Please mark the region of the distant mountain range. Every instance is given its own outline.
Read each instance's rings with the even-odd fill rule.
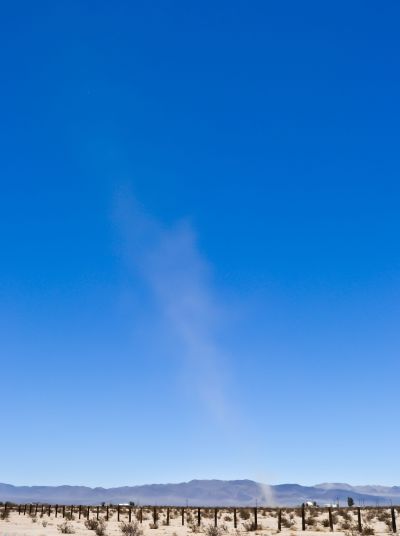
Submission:
[[[296,484],[284,484],[269,486],[250,480],[235,480],[231,481],[215,480],[193,480],[189,482],[174,484],[157,484],[111,488],[76,486],[16,486],[0,483],[0,501],[8,501],[20,503],[28,503],[33,502],[59,504],[82,504],[93,505],[103,503],[121,504],[132,501],[136,504],[151,505],[226,506],[252,506],[256,505],[285,506],[294,506],[306,501],[315,501],[320,505],[339,502],[343,506],[347,504],[347,497],[351,495],[356,505],[381,505],[400,504],[400,486],[353,486],[341,483],[326,483],[313,486],[303,486]]]

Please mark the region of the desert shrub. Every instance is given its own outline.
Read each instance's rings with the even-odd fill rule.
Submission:
[[[245,522],[244,527],[245,531],[249,532],[258,530],[262,530],[262,528],[260,524],[256,524],[253,520],[252,522],[246,523]]]
[[[96,535],[99,536],[105,536],[106,532],[106,527],[105,520],[104,518],[100,518],[99,520],[92,518],[94,519],[89,519],[85,521],[85,526],[90,530],[91,530],[95,531]]]
[[[37,517],[33,511],[30,515],[29,513],[29,517],[31,518],[32,523],[37,523]]]
[[[197,525],[199,524],[191,523],[193,524],[188,525],[190,530],[194,533],[198,533],[202,531],[201,526]]]
[[[97,536],[106,536],[106,524],[104,519],[100,519],[99,521],[98,519],[97,525],[94,530],[96,535]]]
[[[389,520],[385,522],[387,530],[387,532],[392,533],[393,531],[392,524],[391,520]]]
[[[65,522],[57,526],[58,530],[58,531],[64,534],[74,534],[75,532],[71,524],[67,521],[65,521]]]
[[[120,526],[120,530],[124,536],[141,536],[143,535],[143,531],[140,527],[137,522],[133,522],[129,523],[125,522],[122,522]]]
[[[204,529],[206,536],[222,536],[223,532],[222,528],[217,526],[217,527],[213,525],[207,525]]]
[[[247,510],[240,510],[239,515],[243,520],[248,520],[250,517],[250,512]]]
[[[322,522],[322,526],[326,528],[330,526],[329,519],[323,519]]]
[[[149,526],[150,529],[158,529],[158,524],[157,522],[155,523],[150,523]]]
[[[345,536],[360,536],[360,534],[358,531],[356,526],[354,525],[350,525],[350,528],[345,531]]]
[[[96,536],[106,536],[106,526],[104,522],[99,524],[95,532],[96,534]]]
[[[99,524],[99,522],[97,519],[91,518],[93,519],[87,519],[84,524],[86,525],[84,526],[90,530],[96,530]]]
[[[287,528],[291,528],[295,525],[295,521],[294,518],[288,517],[282,514],[281,521],[282,527]]]
[[[8,520],[10,515],[10,510],[5,508],[4,508],[3,512],[1,514],[0,518],[3,520]]]
[[[224,517],[224,521],[230,522],[231,520],[232,522],[232,517],[229,515],[225,515]]]
[[[45,527],[48,525],[48,522],[45,520],[42,521],[42,526]]]
[[[362,529],[362,532],[363,536],[371,536],[375,534],[374,528],[370,526],[365,524]]]
[[[345,511],[342,511],[341,513],[341,517],[346,521],[350,522],[352,518],[349,512]]]
[[[345,532],[346,536],[360,536],[357,525],[350,525],[349,529],[345,530],[347,531]],[[364,525],[364,526],[361,533],[363,536],[371,536],[375,534],[374,530],[371,526],[367,525]]]
[[[351,531],[353,527],[353,526],[349,521],[345,520],[346,521],[342,522],[341,527],[340,525],[341,530],[346,531]]]

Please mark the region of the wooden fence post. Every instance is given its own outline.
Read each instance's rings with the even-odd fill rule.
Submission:
[[[27,514],[26,513],[26,509],[27,505],[25,503],[24,508],[23,515]]]
[[[48,510],[48,515],[50,518],[51,514],[51,505],[49,505]]]
[[[41,516],[45,515],[44,514],[44,506],[42,503],[41,510]]]
[[[99,506],[97,506],[96,511],[96,518],[98,521],[99,517]]]
[[[392,506],[391,509],[391,520],[393,534],[397,532],[396,521],[395,509]]]
[[[106,508],[106,520],[109,521],[109,505],[107,505]]]
[[[358,530],[361,534],[362,530],[361,513],[361,510],[359,506],[357,509],[358,528]]]
[[[182,523],[182,527],[184,524],[184,517],[185,511],[183,507],[181,510]]]
[[[141,506],[140,511],[140,523],[144,522],[143,521],[143,509]]]
[[[201,524],[201,510],[202,509],[198,508],[197,515],[197,523],[199,527]]]
[[[236,530],[237,526],[237,509],[235,508],[233,509],[234,523],[234,527]]]
[[[90,515],[90,508],[88,505],[87,510],[87,519],[89,519]]]
[[[155,506],[153,509],[153,524],[156,525],[157,521],[157,510]]]
[[[38,510],[38,503],[36,503],[35,510],[35,516],[37,516]]]
[[[166,525],[169,526],[170,520],[170,511],[169,507],[167,507],[166,520]]]
[[[58,514],[58,504],[56,504],[55,507],[55,518],[57,518]]]
[[[32,505],[30,502],[29,509],[29,515],[31,515],[32,511]],[[6,504],[7,506],[7,503]]]
[[[70,510],[71,519],[72,521],[73,515],[74,507],[75,506],[71,505],[71,512]]]
[[[129,506],[128,519],[129,523],[131,523],[132,512],[132,508],[133,507]]]
[[[65,517],[65,505],[63,505],[62,510],[62,515],[64,519]]]
[[[82,507],[83,506],[79,505],[79,519],[81,519],[81,515]]]
[[[302,523],[302,531],[304,531],[306,530],[305,515],[305,506],[303,503],[301,511]]]
[[[218,510],[216,507],[214,510],[214,526],[217,527],[218,519]]]
[[[282,524],[282,512],[280,508],[278,511],[278,532],[281,532]]]
[[[254,510],[254,520],[255,530],[257,530],[258,522],[258,516],[257,507],[255,507]]]
[[[20,516],[21,512],[21,506],[19,503],[18,509],[18,513]]]
[[[117,519],[119,523],[120,520],[120,505],[117,505]]]
[[[332,531],[334,530],[333,521],[332,511],[331,507],[329,507],[328,512],[329,517],[329,521],[330,531]]]

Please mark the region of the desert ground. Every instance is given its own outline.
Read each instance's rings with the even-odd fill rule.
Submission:
[[[140,509],[132,509],[130,524],[127,509],[121,509],[119,523],[116,510],[109,510],[109,521],[105,520],[106,512],[104,508],[99,508],[99,522],[96,508],[92,507],[87,520],[87,509],[82,508],[80,520],[77,506],[71,517],[69,506],[64,510],[64,517],[60,506],[56,516],[53,506],[49,516],[47,511],[35,513],[34,507],[29,515],[29,509],[19,514],[17,510],[11,510],[5,514],[0,507],[0,536],[53,536],[65,533],[89,536],[189,536],[194,533],[206,536],[237,536],[247,533],[263,536],[278,534],[278,509],[257,508],[257,528],[254,522],[254,509],[237,509],[237,528],[234,527],[233,509],[227,508],[217,509],[217,527],[215,527],[215,509],[204,507],[201,511],[201,525],[198,525],[197,509],[184,508],[184,525],[182,525],[182,509],[170,507],[169,512],[169,525],[167,525],[166,508],[157,508],[157,522],[154,524],[154,508],[142,508],[142,523],[140,523]],[[301,509],[289,508],[281,510],[281,533],[287,536],[296,536],[301,534],[309,536],[319,536],[321,532],[337,535],[355,536],[360,534],[356,509],[343,508],[331,511],[334,531],[330,531],[328,509],[310,508],[305,510],[306,532],[302,531]],[[393,534],[391,508],[366,508],[361,510],[362,536]],[[399,524],[400,509],[395,509],[395,515]]]

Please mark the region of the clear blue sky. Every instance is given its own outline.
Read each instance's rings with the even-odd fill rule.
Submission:
[[[328,482],[400,484],[398,407],[399,401],[400,197],[399,126],[400,122],[399,3],[394,1],[114,2],[67,1],[53,2],[11,2],[1,7],[0,231],[1,481],[18,484],[82,484],[106,486],[206,478],[252,478],[268,482]]]

